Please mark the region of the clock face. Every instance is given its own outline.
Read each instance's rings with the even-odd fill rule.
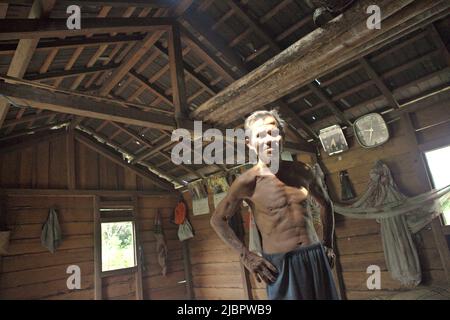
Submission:
[[[321,141],[323,147],[326,152],[330,155],[340,153],[348,149],[348,145],[346,141],[345,137],[340,126],[335,125],[330,127],[320,130],[319,137]]]
[[[372,113],[364,116],[356,120],[353,126],[354,128],[355,135],[358,141],[363,147],[370,148],[378,146],[384,144],[389,138],[389,132],[386,123],[381,115],[376,113]]]

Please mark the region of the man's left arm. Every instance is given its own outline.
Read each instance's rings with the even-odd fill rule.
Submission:
[[[333,267],[335,258],[334,249],[334,232],[335,224],[332,204],[330,200],[325,197],[322,190],[318,184],[312,181],[309,186],[309,191],[311,195],[319,204],[321,208],[320,211],[320,215],[322,223],[323,233],[323,244],[325,247],[326,251],[331,267]]]

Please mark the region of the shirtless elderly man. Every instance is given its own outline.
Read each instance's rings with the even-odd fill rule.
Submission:
[[[307,165],[298,162],[281,161],[279,150],[282,146],[284,123],[276,111],[256,111],[245,120],[245,130],[250,129],[246,145],[258,155],[258,163],[237,178],[232,185],[227,195],[219,204],[211,219],[211,224],[222,240],[239,253],[241,260],[248,270],[255,274],[258,281],[262,280],[267,283],[268,299],[339,299],[336,290],[331,271],[334,262],[333,243],[334,220],[332,214],[331,204],[325,198],[319,186],[315,184],[311,170]],[[262,242],[262,256],[248,250],[238,238],[229,225],[228,220],[238,211],[243,200],[250,205]],[[307,210],[307,200],[310,196],[315,199],[321,208],[322,229],[316,232],[312,217]],[[270,170],[270,162],[266,159],[279,160],[278,171]]]

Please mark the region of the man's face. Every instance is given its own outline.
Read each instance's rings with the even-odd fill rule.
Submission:
[[[248,143],[249,148],[253,150],[257,155],[264,163],[268,164],[273,157],[278,159],[281,151],[282,137],[280,134],[280,131],[277,125],[277,121],[272,116],[268,116],[257,120],[250,126],[250,131],[251,131]]]

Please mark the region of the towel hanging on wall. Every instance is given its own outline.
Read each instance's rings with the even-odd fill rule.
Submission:
[[[345,170],[339,172],[339,176],[341,187],[341,199],[342,201],[346,201],[354,199],[356,196],[354,192],[353,187],[349,178],[348,172]]]
[[[60,227],[57,214],[55,208],[50,208],[49,213],[46,223],[43,225],[41,235],[41,244],[46,248],[52,253],[54,253],[62,240],[62,236]]]

